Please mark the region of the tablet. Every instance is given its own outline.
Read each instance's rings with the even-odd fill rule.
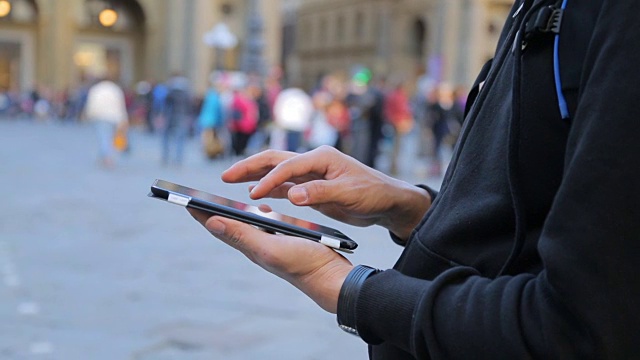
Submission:
[[[338,230],[333,228],[274,212],[264,212],[256,206],[251,205],[180,185],[167,181],[158,179],[152,184],[149,196],[155,198],[167,201],[174,204],[207,212],[211,214],[230,218],[256,226],[265,231],[299,237],[318,242],[335,249],[351,252],[358,246],[356,242]]]

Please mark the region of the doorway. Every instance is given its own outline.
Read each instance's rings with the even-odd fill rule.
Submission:
[[[119,83],[124,86],[129,86],[133,83],[134,79],[133,71],[134,67],[133,50],[133,44],[129,39],[123,38],[97,37],[80,37],[76,42],[73,57],[75,78],[78,83],[82,83],[89,79],[107,77]]]

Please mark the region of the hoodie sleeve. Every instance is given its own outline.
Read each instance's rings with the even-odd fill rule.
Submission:
[[[357,327],[362,338],[370,344],[391,343],[418,358],[474,359],[573,358],[631,358],[640,355],[640,311],[640,278],[637,273],[640,256],[640,194],[640,108],[638,104],[640,80],[640,24],[635,17],[640,11],[640,1],[605,0],[602,6],[585,63],[580,99],[570,130],[565,163],[565,174],[540,236],[538,248],[544,268],[538,275],[503,276],[494,279],[484,278],[473,269],[459,266],[448,270],[432,281],[410,278],[394,270],[389,270],[367,279],[360,292],[357,303]]]

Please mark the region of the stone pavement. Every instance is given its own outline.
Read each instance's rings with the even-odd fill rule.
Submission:
[[[112,360],[117,359],[366,359],[366,345],[359,339],[344,333],[337,328],[334,316],[323,311],[314,303],[287,283],[263,271],[232,249],[213,238],[177,206],[147,198],[148,189],[155,178],[161,178],[248,202],[246,185],[222,184],[218,174],[230,164],[229,160],[206,162],[200,157],[195,140],[189,144],[186,164],[181,168],[159,166],[159,139],[135,131],[131,133],[132,152],[120,159],[117,168],[108,171],[97,167],[95,135],[90,126],[0,120],[0,185],[3,189],[0,214],[0,359]],[[401,251],[381,228],[355,228],[332,221],[308,209],[295,209],[296,216],[334,226],[357,240],[361,247],[349,257],[350,261],[385,268],[391,267]],[[290,214],[294,209],[284,202],[266,201],[277,211]],[[410,172],[405,176],[415,183],[414,174]],[[439,186],[437,179],[429,185]]]

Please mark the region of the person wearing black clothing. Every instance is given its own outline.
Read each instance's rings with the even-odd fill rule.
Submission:
[[[458,130],[463,120],[463,109],[456,103],[453,91],[449,85],[441,84],[436,90],[437,94],[436,98],[428,102],[426,113],[428,117],[433,137],[432,156],[432,162],[430,171],[430,175],[435,176],[440,176],[442,169],[442,147],[445,140],[448,136],[452,136],[457,137]]]
[[[377,168],[377,158],[379,151],[379,144],[383,137],[383,126],[385,122],[384,113],[385,83],[384,79],[379,79],[378,83],[371,87],[371,91],[375,99],[369,115],[369,140],[367,146],[367,152],[363,163],[373,168]]]
[[[328,215],[357,226],[380,225],[391,231],[393,240],[405,248],[393,269],[381,271],[359,265],[355,267],[344,257],[317,243],[263,232],[231,220],[192,213],[210,231],[271,272],[292,283],[326,310],[336,313],[341,328],[359,335],[369,346],[371,359],[629,359],[640,355],[640,279],[636,273],[640,256],[640,192],[637,185],[640,174],[640,140],[640,110],[636,85],[640,80],[640,21],[640,2],[615,0],[569,1],[563,14],[560,39],[549,33],[531,34],[526,27],[545,7],[559,4],[555,1],[516,1],[502,35],[494,60],[485,68],[469,98],[467,116],[440,192],[394,180],[326,147],[302,154],[268,151],[231,166],[221,177],[227,182],[260,181],[251,189],[251,198],[282,197],[299,206],[311,206]],[[559,49],[561,73],[554,70],[555,49]],[[579,62],[567,61],[567,54],[577,55]],[[563,80],[558,92],[556,77]]]
[[[162,134],[161,165],[167,165],[173,160],[176,165],[182,165],[184,154],[184,147],[192,126],[193,118],[193,99],[190,87],[190,80],[179,74],[174,74],[167,82],[166,86],[168,90],[163,102],[162,111],[162,115],[164,119],[161,130]],[[174,157],[170,155],[174,146]]]

